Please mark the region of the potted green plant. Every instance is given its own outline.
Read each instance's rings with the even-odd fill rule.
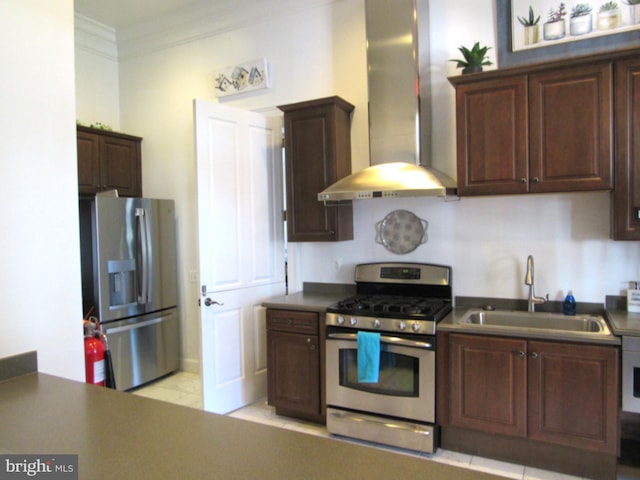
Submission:
[[[564,3],[560,3],[558,8],[549,10],[547,18],[547,22],[544,23],[543,28],[543,38],[546,40],[556,40],[564,37],[566,33],[565,19],[564,18],[567,12]]]
[[[589,33],[592,31],[592,7],[587,3],[578,3],[572,8],[570,16],[570,35],[581,35]]]
[[[621,12],[618,5],[616,1],[608,1],[601,6],[598,15],[598,30],[608,30],[616,28],[621,25]]]
[[[640,0],[623,0],[625,4],[630,7],[630,20],[631,24],[640,24]]]
[[[463,74],[481,72],[484,66],[492,65],[492,62],[488,59],[487,52],[491,47],[485,46],[480,46],[479,42],[475,42],[472,48],[470,49],[464,46],[460,46],[458,50],[462,53],[464,59],[452,59],[449,61],[456,62],[456,68],[463,68],[462,72]]]
[[[524,28],[524,44],[529,45],[537,43],[539,40],[539,24],[540,16],[535,16],[532,6],[529,6],[529,12],[528,17],[522,17],[518,16],[517,18],[519,22]]]

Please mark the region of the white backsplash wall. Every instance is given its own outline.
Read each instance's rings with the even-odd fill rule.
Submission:
[[[479,197],[464,197],[459,201],[445,201],[440,197],[368,200],[354,202],[354,240],[345,242],[305,243],[290,244],[290,249],[298,264],[294,274],[296,283],[290,286],[290,290],[300,290],[303,282],[353,283],[354,266],[358,263],[388,261],[419,262],[449,265],[453,270],[453,295],[511,298],[527,298],[528,290],[524,282],[527,255],[533,254],[535,262],[535,286],[538,297],[548,292],[551,300],[562,300],[568,290],[572,290],[577,301],[603,303],[607,294],[621,294],[628,280],[639,277],[640,248],[637,242],[615,242],[609,239],[610,192],[582,193]],[[406,209],[429,222],[427,243],[404,255],[394,254],[375,241],[375,224],[396,209]]]

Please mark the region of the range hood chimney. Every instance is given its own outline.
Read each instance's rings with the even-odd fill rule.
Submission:
[[[455,193],[456,181],[430,167],[431,119],[429,64],[428,0],[365,0],[369,105],[369,129],[370,167],[345,177],[318,194],[318,200],[327,202],[384,197],[423,196],[443,196]]]

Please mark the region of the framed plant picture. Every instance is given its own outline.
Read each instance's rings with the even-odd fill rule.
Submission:
[[[498,66],[502,67],[554,60],[640,46],[640,0],[496,0],[498,43]]]

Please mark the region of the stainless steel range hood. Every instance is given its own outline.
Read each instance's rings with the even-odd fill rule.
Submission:
[[[443,196],[455,193],[456,182],[442,173],[430,168],[431,120],[429,61],[428,0],[365,0],[369,103],[369,129],[370,167],[345,177],[318,194],[318,200],[327,202],[384,197],[419,196]]]

